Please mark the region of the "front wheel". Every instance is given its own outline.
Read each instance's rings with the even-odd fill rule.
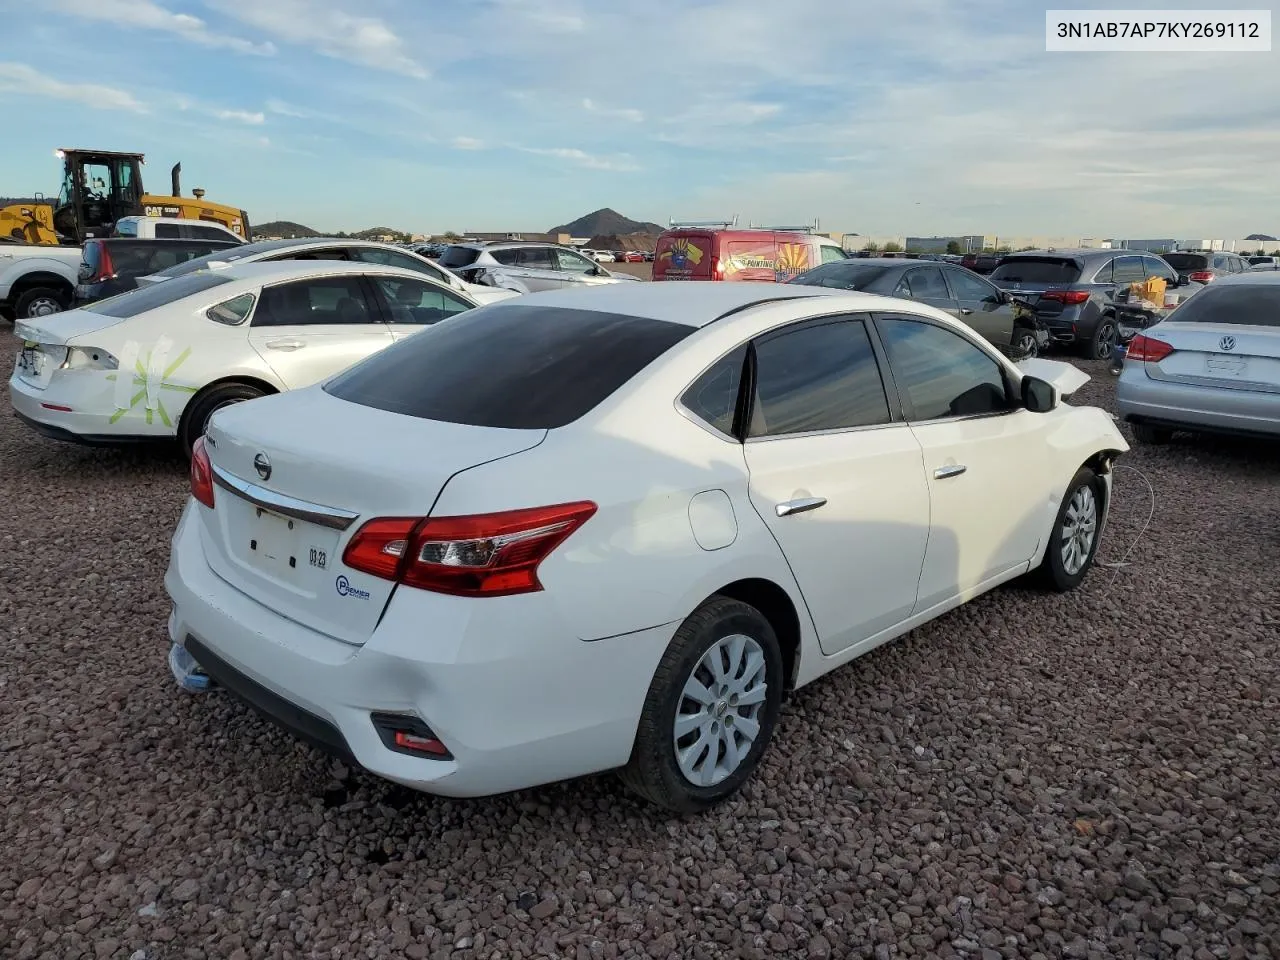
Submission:
[[[1072,479],[1065,493],[1050,536],[1041,570],[1042,579],[1052,589],[1058,592],[1066,592],[1080,585],[1094,561],[1101,536],[1105,491],[1103,480],[1092,470],[1086,467],[1080,469]]]
[[[770,739],[780,711],[784,678],[781,651],[772,626],[754,607],[719,595],[705,602],[686,619],[674,636],[656,670],[645,701],[630,762],[620,776],[633,792],[659,806],[678,813],[698,813],[736,793],[756,769]]]

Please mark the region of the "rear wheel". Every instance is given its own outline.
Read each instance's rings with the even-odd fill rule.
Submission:
[[[1105,491],[1102,479],[1092,470],[1086,467],[1076,473],[1067,489],[1054,524],[1041,568],[1041,576],[1046,585],[1057,592],[1065,592],[1075,588],[1081,583],[1093,563],[1100,540]]]
[[[20,294],[14,302],[14,312],[17,319],[34,319],[58,313],[67,309],[70,304],[70,297],[62,291],[48,287],[35,287]]]
[[[217,410],[233,404],[257,398],[265,395],[261,389],[247,384],[232,383],[212,387],[196,395],[188,405],[181,419],[178,433],[185,455],[190,459],[195,442],[207,431],[209,420]]]
[[[753,773],[770,740],[782,701],[783,663],[777,638],[769,622],[752,606],[717,595],[704,603],[680,626],[658,666],[645,701],[630,762],[620,775],[632,791],[657,805],[678,813],[700,812],[736,793]]]
[[[1151,445],[1160,445],[1167,444],[1172,438],[1173,433],[1172,429],[1157,427],[1142,423],[1135,423],[1131,425],[1135,439],[1141,443]]]
[[[1099,360],[1109,360],[1114,355],[1118,337],[1117,325],[1113,315],[1107,314],[1101,317],[1093,336],[1087,343],[1086,354],[1090,359]]]

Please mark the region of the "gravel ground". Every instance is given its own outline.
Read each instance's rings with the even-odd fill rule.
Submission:
[[[634,802],[609,776],[483,801],[438,801],[341,770],[222,697],[179,693],[165,668],[167,602],[161,587],[170,533],[186,493],[185,468],[172,452],[84,450],[38,438],[4,413],[0,417],[0,777],[0,956],[7,958],[492,958],[1039,957],[1280,958],[1280,753],[1277,639],[1280,635],[1280,450],[1237,443],[1189,441],[1127,457],[1156,487],[1156,518],[1121,569],[1096,568],[1084,590],[1063,598],[1014,587],[986,596],[804,690],[790,701],[762,773],[739,799],[699,819],[669,820]],[[1137,475],[1121,471],[1103,561],[1118,561],[1148,517],[1149,495]],[[1109,405],[1115,382],[1096,364],[1086,398]],[[7,325],[0,329],[0,356],[16,348]]]

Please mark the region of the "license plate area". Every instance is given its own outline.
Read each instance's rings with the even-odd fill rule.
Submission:
[[[1218,377],[1241,378],[1247,375],[1248,365],[1246,359],[1238,358],[1210,356],[1205,359],[1206,372],[1211,376]]]
[[[232,544],[232,553],[241,563],[260,576],[308,594],[315,594],[321,586],[330,582],[338,559],[334,555],[338,538],[336,531],[302,520],[283,515],[246,502],[230,520],[228,534]]]

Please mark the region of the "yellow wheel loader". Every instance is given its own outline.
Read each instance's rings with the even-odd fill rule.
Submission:
[[[55,204],[37,195],[33,202],[0,207],[0,239],[39,245],[80,245],[87,237],[107,235],[120,217],[137,215],[202,220],[220,224],[249,241],[251,237],[249,219],[242,209],[203,200],[205,191],[195,188],[191,197],[182,197],[179,178],[181,163],[171,168],[172,196],[145,194],[140,170],[144,162],[143,154],[93,150],[60,149],[55,152],[64,164],[63,182]]]

